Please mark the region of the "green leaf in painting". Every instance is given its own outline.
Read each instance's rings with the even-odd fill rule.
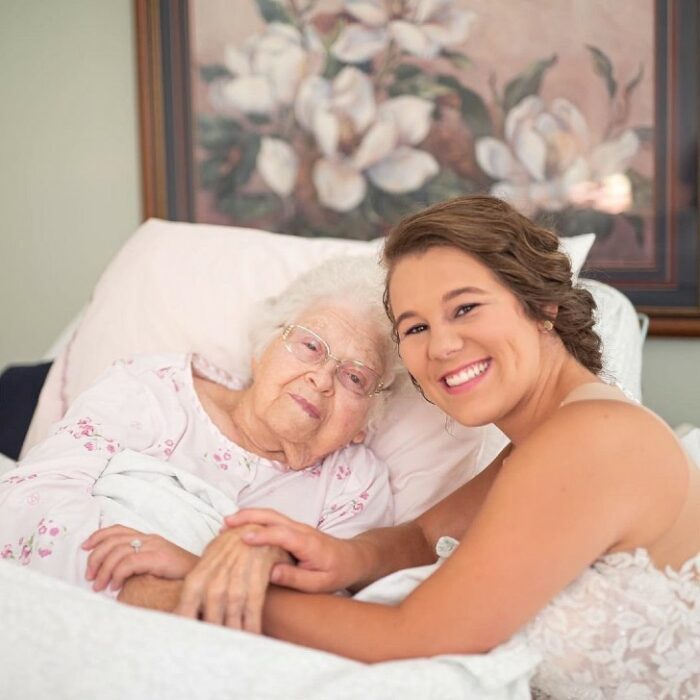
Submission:
[[[421,207],[421,203],[416,201],[410,194],[390,194],[371,184],[368,191],[368,198],[372,211],[387,225],[392,226],[406,216],[416,211]]]
[[[333,80],[343,68],[345,64],[337,59],[330,53],[327,55],[323,72],[322,77],[328,80]]]
[[[463,119],[470,128],[475,138],[486,136],[492,134],[492,125],[491,116],[482,97],[474,91],[462,85],[454,76],[440,75],[437,79],[438,84],[458,94],[461,104],[460,110]]]
[[[441,53],[457,68],[460,70],[465,70],[471,66],[471,62],[469,58],[464,54],[460,52],[445,50]]]
[[[256,166],[258,156],[261,144],[261,140],[259,136],[247,133],[239,145],[240,149],[240,159],[231,173],[232,183],[232,188],[235,190],[247,183]]]
[[[605,82],[609,96],[612,100],[617,91],[617,83],[614,77],[612,63],[606,54],[600,49],[591,45],[585,46],[590,52],[595,73],[603,78]]]
[[[239,123],[230,119],[200,115],[197,122],[197,129],[196,140],[198,145],[208,150],[215,151],[226,151],[239,142],[243,134],[243,129]]]
[[[633,206],[638,210],[652,207],[653,202],[653,181],[648,177],[639,172],[633,168],[629,168],[626,173],[631,185]]]
[[[414,196],[417,200],[419,195],[422,198],[421,205],[426,206],[442,201],[467,194],[477,193],[482,189],[475,183],[467,179],[459,177],[451,168],[442,168],[438,174],[427,183]]]
[[[624,214],[620,217],[634,230],[635,240],[638,246],[641,247],[644,245],[645,235],[645,225],[644,220],[641,216],[634,214]]]
[[[233,75],[225,66],[217,64],[212,64],[210,65],[203,65],[199,67],[200,76],[205,83],[210,83],[219,78],[232,78]]]
[[[633,129],[636,134],[642,143],[648,144],[652,143],[654,138],[655,132],[654,127],[648,126],[641,126]]]
[[[272,194],[242,194],[234,192],[220,198],[217,203],[219,209],[222,213],[230,215],[235,221],[247,222],[279,214],[281,210],[281,203],[278,197]]]
[[[606,239],[612,231],[614,223],[614,216],[608,213],[591,208],[568,208],[547,216],[548,225],[553,225],[559,235],[566,237],[574,236],[586,233],[595,232],[599,241]]]
[[[417,96],[427,100],[432,100],[441,95],[447,94],[450,90],[438,83],[434,77],[418,69],[410,71],[403,71],[403,77],[399,77],[399,71],[397,71],[397,78],[388,89],[389,94],[393,97],[409,94]],[[413,67],[403,66],[403,68],[415,68]]]
[[[636,88],[640,82],[643,77],[644,73],[644,66],[640,63],[639,69],[637,73],[633,79],[629,81],[625,87],[625,97],[628,99]]]
[[[225,161],[217,156],[203,161],[199,165],[199,181],[202,188],[209,191],[217,191],[219,188],[219,184],[224,176],[222,169],[225,165]]]
[[[277,0],[255,0],[262,18],[268,23],[277,22],[292,24],[294,20],[282,3]]]
[[[503,107],[506,112],[511,109],[526,97],[534,94],[538,94],[544,74],[550,68],[557,62],[558,58],[556,54],[554,54],[548,58],[542,59],[533,63],[521,73],[509,82],[506,86],[504,92]]]

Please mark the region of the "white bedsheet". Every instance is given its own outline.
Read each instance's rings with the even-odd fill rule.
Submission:
[[[261,699],[281,698],[310,700],[348,699],[457,700],[525,700],[530,697],[528,681],[538,660],[535,654],[519,644],[501,647],[486,655],[440,657],[365,665],[332,655],[261,637],[120,604],[13,564],[0,562],[0,660],[0,696],[5,700],[66,699],[85,698],[110,700],[166,698],[170,700]],[[388,587],[404,585],[394,574]]]

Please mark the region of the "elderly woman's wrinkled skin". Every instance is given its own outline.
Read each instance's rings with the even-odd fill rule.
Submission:
[[[337,363],[330,357],[324,364],[308,365],[286,350],[280,334],[252,364],[252,384],[244,390],[232,391],[201,377],[194,377],[194,385],[203,407],[221,431],[244,449],[287,464],[290,469],[302,469],[313,465],[327,455],[349,443],[363,441],[372,398],[354,394],[339,384],[336,374]],[[182,588],[177,584],[178,597],[176,611],[185,616],[255,632],[260,632],[261,613],[272,568],[277,564],[292,562],[289,554],[279,547],[252,547],[241,540],[242,533],[258,528],[254,526],[225,530],[210,543],[199,558],[157,535],[148,535],[119,525],[97,531],[82,545],[91,551],[86,576],[96,590],[123,588],[118,599],[133,603],[129,596],[139,585],[123,585],[131,577],[146,574],[175,582],[184,579]],[[309,309],[294,321],[314,331],[326,341],[335,357],[360,361],[382,375],[385,369],[378,349],[384,341],[377,329],[349,308],[325,303]],[[137,536],[143,543],[137,557],[132,555],[130,543]]]

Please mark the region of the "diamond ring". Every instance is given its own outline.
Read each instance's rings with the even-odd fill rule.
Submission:
[[[141,540],[137,538],[134,538],[130,543],[131,548],[133,549],[134,553],[138,553],[142,547],[143,544]]]

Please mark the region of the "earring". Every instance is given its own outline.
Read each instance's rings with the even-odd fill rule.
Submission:
[[[551,320],[548,319],[542,322],[542,324],[541,329],[542,327],[542,332],[550,332],[553,330],[554,326]]]

